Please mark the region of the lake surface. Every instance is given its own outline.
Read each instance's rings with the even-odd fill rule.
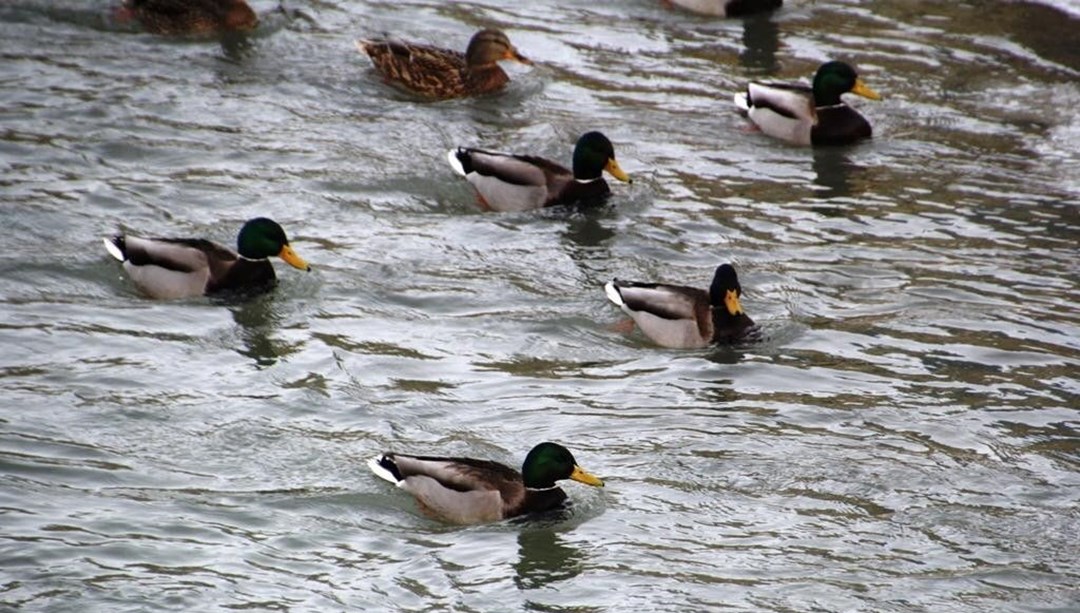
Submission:
[[[791,2],[771,18],[727,21],[675,11],[648,0],[609,2],[296,2],[303,15],[290,19],[257,0],[264,26],[246,42],[173,41],[113,25],[103,2],[11,0],[0,6],[0,302],[0,610],[53,611],[840,611],[1075,612],[1080,592],[1080,17],[1045,5],[991,0]],[[363,461],[382,450],[483,457],[517,465],[542,440],[560,441],[608,487],[564,486],[574,503],[562,517],[462,528],[428,520],[407,495],[370,475]],[[308,275],[276,262],[281,283],[273,293],[242,304],[202,299],[158,303],[141,297],[100,245],[108,234],[204,236],[232,245],[242,221],[261,214],[278,219],[314,270]],[[535,153],[567,162],[578,134],[594,128],[607,133],[634,185],[615,183],[608,207],[519,214],[485,214],[443,156],[455,144]],[[813,152],[748,131],[730,98],[751,77],[802,78],[833,57],[850,61],[884,100],[852,100],[875,126],[873,142]],[[617,328],[623,318],[600,288],[611,277],[705,285],[722,261],[739,269],[745,307],[765,332],[760,343],[701,351],[663,350]],[[500,26],[536,67],[508,65],[513,82],[503,94],[428,104],[380,83],[352,40],[385,32],[462,48],[476,28]]]

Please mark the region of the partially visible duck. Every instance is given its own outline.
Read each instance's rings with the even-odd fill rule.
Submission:
[[[122,20],[136,19],[145,30],[151,33],[170,36],[212,36],[230,32],[247,32],[255,29],[259,22],[258,16],[245,0],[125,0],[118,15]]]
[[[276,222],[266,218],[254,218],[245,223],[237,236],[238,252],[206,239],[144,238],[122,235],[103,239],[106,250],[120,262],[134,283],[142,292],[153,298],[170,299],[205,295],[228,291],[264,291],[277,283],[274,268],[267,258],[276,255],[295,268],[307,271],[311,268],[291,247],[284,231]]]
[[[734,95],[734,101],[739,110],[767,135],[800,145],[836,145],[849,144],[872,136],[871,124],[859,113],[841,100],[841,95],[849,92],[874,100],[880,100],[881,96],[864,84],[850,65],[839,61],[830,61],[820,66],[815,74],[812,86],[794,83],[751,82],[745,91]]]
[[[438,100],[489,93],[501,89],[510,79],[497,62],[510,59],[527,65],[533,62],[519,53],[501,30],[487,29],[478,32],[471,38],[465,53],[429,45],[385,39],[360,40],[356,42],[357,48],[371,58],[375,68],[386,81],[399,85],[426,98]]]
[[[594,131],[581,135],[573,152],[573,171],[557,163],[537,156],[493,152],[480,149],[460,147],[449,152],[447,158],[453,169],[475,187],[481,206],[494,211],[515,212],[562,204],[581,203],[593,203],[603,200],[611,191],[601,172],[606,171],[619,181],[632,182],[616,161],[613,146],[608,138],[599,132]]]
[[[437,519],[454,524],[472,524],[497,521],[517,516],[551,510],[562,506],[567,497],[556,481],[570,479],[589,485],[603,487],[603,481],[580,468],[569,450],[557,443],[545,442],[534,447],[525,458],[520,472],[496,462],[471,458],[418,456],[386,452],[370,460],[368,464],[373,473],[412,494],[424,512]]]
[[[670,4],[691,11],[703,14],[725,17],[740,17],[774,10],[782,6],[782,0],[662,0],[666,4]]]
[[[708,291],[686,286],[614,280],[605,285],[605,292],[610,301],[617,305],[632,318],[644,334],[659,345],[670,348],[699,348],[718,343],[735,343],[746,339],[755,324],[743,310],[740,301],[741,289],[734,266],[723,264],[717,268]]]

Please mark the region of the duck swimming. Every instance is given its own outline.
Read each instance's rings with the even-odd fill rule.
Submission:
[[[630,183],[631,179],[619,166],[610,140],[600,132],[593,131],[582,135],[576,143],[573,155],[573,171],[557,163],[537,156],[493,152],[480,149],[460,147],[449,152],[447,158],[453,169],[468,180],[476,190],[481,206],[489,210],[505,212],[516,212],[569,203],[594,203],[602,200],[611,192],[601,173],[606,171],[618,180]]]
[[[396,485],[413,495],[425,513],[443,521],[456,524],[471,524],[492,522],[523,515],[551,510],[562,506],[568,497],[555,481],[570,479],[589,485],[603,487],[603,481],[580,468],[570,451],[557,443],[545,442],[534,447],[525,458],[520,472],[494,461],[465,458],[418,456],[386,452],[370,460],[368,464],[374,474]]]
[[[211,36],[229,32],[245,32],[254,30],[259,24],[258,16],[245,0],[125,0],[117,15],[121,21],[137,20],[147,32],[169,36]]]
[[[817,69],[811,86],[797,83],[751,82],[744,91],[734,95],[735,106],[767,135],[799,145],[843,145],[872,137],[871,125],[861,114],[841,100],[841,95],[849,92],[874,100],[880,100],[881,96],[864,84],[850,65],[838,61],[829,61]]]
[[[429,45],[385,39],[360,40],[356,42],[357,48],[370,57],[376,70],[385,80],[429,99],[440,100],[483,94],[500,90],[510,79],[497,62],[510,59],[531,66],[531,61],[519,53],[502,30],[486,29],[478,32],[471,38],[465,53]]]
[[[614,280],[606,284],[604,289],[608,298],[630,316],[646,336],[658,344],[668,348],[699,348],[718,343],[735,343],[747,339],[755,324],[743,310],[740,302],[741,289],[734,266],[723,264],[717,268],[708,291],[686,286]]]
[[[144,238],[122,235],[103,239],[106,250],[120,262],[134,283],[144,294],[157,299],[173,299],[234,291],[258,291],[268,289],[276,283],[274,268],[267,258],[276,255],[295,268],[307,271],[311,268],[291,247],[284,231],[278,223],[266,218],[254,218],[245,223],[237,236],[238,252],[206,239],[158,238]]]

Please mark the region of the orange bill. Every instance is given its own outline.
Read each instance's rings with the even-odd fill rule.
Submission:
[[[604,169],[615,178],[623,182],[632,183],[632,179],[624,172],[614,158],[609,158]]]
[[[851,91],[851,93],[873,100],[881,100],[882,97],[876,92],[870,88],[863,82],[861,78],[857,78],[854,86]]]
[[[294,267],[301,270],[310,271],[311,268],[304,259],[297,255],[295,251],[288,245],[284,245],[278,255],[284,261]]]
[[[739,300],[738,293],[734,290],[730,289],[726,291],[724,301],[729,313],[734,316],[743,313],[743,311]]]
[[[603,481],[597,477],[587,472],[579,466],[575,465],[573,472],[569,479],[593,486],[603,487],[604,485]]]

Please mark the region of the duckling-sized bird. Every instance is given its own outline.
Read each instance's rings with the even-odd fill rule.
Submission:
[[[531,66],[532,61],[520,54],[501,30],[486,29],[478,32],[471,38],[465,53],[428,45],[384,39],[356,40],[356,47],[371,58],[375,68],[386,81],[399,85],[428,99],[441,100],[493,92],[503,87],[510,79],[497,62],[503,60],[513,60]]]
[[[238,234],[238,253],[220,244],[204,239],[148,238],[121,235],[103,239],[106,250],[120,262],[136,286],[148,296],[160,299],[173,299],[233,291],[265,291],[277,283],[274,268],[267,258],[276,255],[295,268],[310,272],[310,267],[291,247],[284,231],[278,223],[266,218],[255,218],[246,222]]]
[[[880,100],[881,96],[864,84],[850,65],[839,61],[831,61],[820,65],[815,74],[812,85],[768,82],[750,82],[745,92],[736,93],[734,100],[739,110],[767,135],[800,145],[836,145],[849,144],[872,135],[872,130],[868,121],[859,113],[841,100],[841,95],[848,92],[874,100]]]
[[[562,505],[568,496],[556,484],[557,480],[570,479],[589,485],[603,487],[603,481],[580,468],[569,450],[557,443],[545,442],[534,447],[527,455],[520,472],[497,462],[480,459],[415,456],[387,452],[368,461],[368,465],[375,474],[412,494],[424,512],[442,521],[458,524],[472,524],[497,521],[512,517],[555,509]]]
[[[664,4],[673,5],[696,13],[726,17],[741,17],[765,12],[777,9],[782,5],[782,0],[663,0]]]
[[[138,21],[145,30],[151,33],[169,36],[210,36],[231,32],[247,32],[255,29],[259,22],[258,16],[245,0],[125,0],[118,14],[118,18],[124,21],[133,19]]]
[[[741,289],[734,266],[723,264],[716,269],[709,291],[684,286],[614,280],[606,284],[604,289],[608,298],[630,316],[646,336],[661,346],[672,348],[700,348],[716,343],[735,343],[747,339],[754,323],[743,310],[740,303]]]
[[[449,163],[457,173],[465,177],[476,189],[481,206],[488,210],[504,212],[516,212],[563,204],[600,202],[611,192],[601,173],[606,171],[618,180],[629,183],[631,179],[618,165],[610,140],[599,131],[584,133],[578,140],[574,150],[572,171],[555,162],[537,156],[509,154],[462,147],[451,150],[447,156]]]

